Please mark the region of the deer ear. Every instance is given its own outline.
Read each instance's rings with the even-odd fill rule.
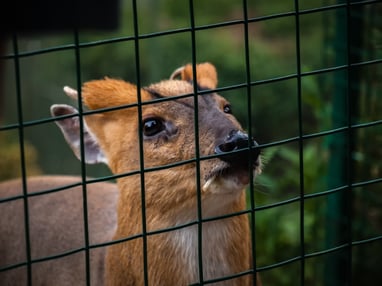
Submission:
[[[203,63],[196,65],[196,72],[197,82],[198,86],[202,89],[216,89],[218,81],[217,78],[217,72],[215,66],[208,62]],[[193,69],[191,64],[188,64],[175,70],[170,77],[170,79],[174,79],[178,77],[182,80],[193,82]]]
[[[69,145],[73,151],[77,158],[81,160],[81,139],[84,143],[84,153],[85,163],[90,164],[103,163],[107,164],[107,160],[98,143],[96,137],[92,134],[84,120],[83,125],[83,136],[80,135],[80,120],[77,109],[69,105],[63,104],[56,104],[51,106],[51,113],[54,117],[66,115],[78,115],[76,116],[70,117],[56,120],[56,123],[60,129],[63,134],[66,141]]]

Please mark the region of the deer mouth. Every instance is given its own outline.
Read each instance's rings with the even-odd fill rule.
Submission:
[[[258,158],[249,166],[248,162],[244,162],[241,164],[230,164],[225,162],[221,162],[214,167],[205,177],[204,184],[201,191],[205,192],[219,193],[236,192],[242,190],[250,183],[251,178],[254,179],[257,174],[261,173],[261,162],[260,158]]]
[[[250,183],[250,179],[255,177],[256,174],[260,173],[261,168],[260,149],[258,143],[253,139],[249,138],[247,134],[239,130],[232,130],[224,140],[216,145],[213,152],[219,156],[213,161],[213,165],[212,167],[205,177],[205,182],[202,188],[203,191],[222,193],[235,192],[242,190]]]

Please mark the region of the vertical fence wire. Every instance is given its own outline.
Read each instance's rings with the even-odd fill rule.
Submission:
[[[361,81],[356,67],[352,67],[352,64],[361,61],[358,49],[361,49],[361,32],[363,28],[362,22],[364,6],[355,7],[350,4],[357,2],[353,0],[347,0],[346,12],[347,54],[347,94],[346,100],[347,104],[347,119],[346,117],[348,131],[347,132],[347,161],[348,163],[345,169],[347,181],[347,186],[345,195],[345,207],[344,214],[346,222],[346,241],[347,245],[346,254],[346,264],[343,272],[346,273],[345,283],[350,286],[354,284],[352,283],[353,269],[353,248],[352,244],[353,240],[353,191],[352,182],[355,174],[354,169],[355,165],[353,156],[354,156],[356,150],[355,145],[355,132],[353,126],[356,122],[357,118],[357,111],[358,105],[357,103],[358,93],[357,89],[360,91]],[[354,13],[358,13],[362,16],[357,20],[358,16]]]
[[[80,45],[79,34],[78,30],[74,30],[74,51],[75,55],[76,75],[76,82],[78,94],[78,108],[79,114],[80,136],[80,154],[81,158],[80,162],[81,168],[82,195],[83,202],[82,207],[83,207],[84,241],[85,268],[86,282],[88,286],[90,285],[91,270],[90,267],[89,228],[88,208],[87,189],[87,182],[86,184],[87,172],[85,154],[84,125],[84,121],[82,99],[82,93],[81,88],[82,84],[81,75],[81,58]]]
[[[189,0],[189,12],[190,24],[191,46],[191,53],[192,71],[194,82],[193,86],[194,112],[194,133],[195,155],[196,184],[197,204],[197,224],[198,236],[197,243],[198,247],[197,251],[198,255],[198,261],[199,285],[204,285],[203,260],[203,222],[202,201],[202,197],[200,185],[201,180],[200,167],[200,157],[199,134],[198,95],[197,73],[196,70],[197,59],[196,50],[196,40],[195,21],[194,0]]]
[[[298,134],[299,170],[299,184],[300,194],[299,192],[300,200],[299,202],[300,204],[299,214],[300,222],[300,285],[305,285],[305,226],[304,228],[305,222],[304,216],[305,210],[305,195],[304,178],[305,180],[304,171],[304,141],[305,141],[303,137],[304,133],[303,129],[302,110],[302,101],[301,78],[301,63],[300,30],[300,17],[299,0],[294,0],[295,18],[295,34],[296,56],[296,65],[297,75],[296,79],[297,89],[298,130]]]
[[[345,114],[347,131],[345,139],[347,148],[346,150],[347,166],[344,166],[344,171],[346,175],[345,188],[343,196],[344,202],[344,209],[342,214],[344,218],[345,227],[344,242],[346,245],[344,257],[345,263],[343,270],[344,276],[341,279],[345,285],[352,286],[352,272],[353,274],[352,265],[353,256],[352,235],[352,205],[353,189],[352,185],[354,160],[353,162],[354,144],[353,111],[354,111],[353,99],[358,96],[353,91],[353,85],[355,84],[360,85],[359,79],[352,75],[356,68],[351,67],[354,59],[353,54],[353,48],[358,48],[353,45],[353,34],[359,34],[352,29],[351,30],[352,24],[355,19],[353,15],[353,7],[351,6],[351,2],[356,2],[352,0],[346,0],[346,32],[347,36],[346,43],[346,63],[347,67],[346,74],[347,78],[346,87],[346,98],[347,114]],[[356,28],[361,29],[361,26]]]
[[[22,100],[21,81],[20,60],[19,56],[18,38],[16,34],[13,34],[12,40],[14,57],[13,59],[14,63],[15,71],[16,91],[17,101],[18,131],[19,140],[21,173],[22,179],[23,202],[24,206],[24,221],[25,237],[25,241],[27,276],[27,285],[32,285],[32,263],[30,239],[29,209],[28,204],[28,190],[26,178],[27,178],[27,174],[25,157],[24,134],[24,122]]]
[[[250,47],[249,29],[248,12],[248,5],[247,0],[242,0],[242,10],[244,21],[243,25],[244,27],[244,50],[245,56],[246,92],[247,107],[248,127],[248,134],[249,138],[253,138],[252,129],[252,89],[251,80]],[[257,267],[256,252],[257,248],[255,231],[256,227],[256,216],[255,209],[256,205],[255,202],[254,187],[253,174],[254,173],[250,172],[250,184],[249,188],[250,212],[251,236],[251,240],[252,268],[253,282],[255,286],[257,285],[257,273],[256,269]],[[250,164],[252,164],[252,152],[250,152]],[[249,142],[249,149],[253,148],[251,142]]]
[[[145,176],[144,152],[143,137],[142,132],[138,132],[139,144],[140,179],[141,189],[141,210],[142,218],[141,216],[142,224],[142,250],[144,286],[149,286],[148,267],[148,259],[147,232],[146,215],[146,211]],[[143,130],[142,121],[143,114],[142,113],[141,81],[140,74],[141,74],[140,59],[140,55],[138,13],[137,1],[133,0],[132,3],[133,14],[134,32],[134,46],[136,66],[135,65],[136,70],[137,82],[136,81],[137,91],[137,98],[138,124],[139,130]]]

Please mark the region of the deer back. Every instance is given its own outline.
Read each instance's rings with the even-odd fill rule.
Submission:
[[[85,226],[83,206],[84,200],[80,177],[64,176],[41,176],[28,179],[26,183],[28,195],[59,188],[66,188],[61,191],[28,197],[28,217],[25,216],[25,206],[22,198],[0,203],[0,267],[23,264],[24,266],[0,272],[0,285],[27,285],[27,268],[25,264],[27,260],[26,223],[28,223],[30,250],[32,276],[32,285],[86,285],[85,240]],[[96,183],[87,186],[88,226],[89,244],[93,245],[109,241],[116,229],[116,207],[118,194],[116,185],[109,183]],[[91,267],[90,276],[92,285],[104,285],[104,267],[105,247],[89,249]],[[22,196],[23,187],[19,179],[0,184],[0,199]],[[52,257],[56,255],[60,257],[46,260],[41,258]],[[76,187],[69,187],[76,184]]]

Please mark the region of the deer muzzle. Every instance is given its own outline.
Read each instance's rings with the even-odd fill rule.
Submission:
[[[260,149],[257,142],[251,138],[245,133],[239,130],[232,130],[222,143],[216,146],[214,152],[218,155],[222,155],[218,157],[233,166],[244,165],[251,159],[254,165],[258,160],[260,153]]]

